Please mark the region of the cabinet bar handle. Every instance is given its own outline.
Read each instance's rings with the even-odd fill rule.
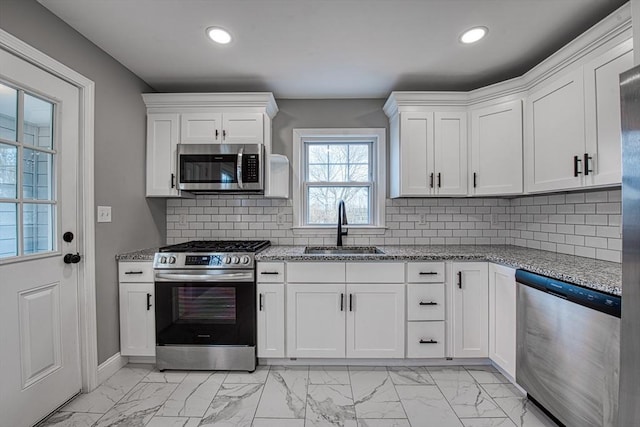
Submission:
[[[215,139],[217,140],[219,135],[219,131],[217,128],[215,131]]]
[[[437,341],[432,339],[426,340],[420,339],[419,343],[422,344],[436,344],[439,342]]]
[[[590,172],[594,172],[592,171],[594,170],[590,169],[590,162],[592,159],[591,155],[590,157],[589,154],[590,153],[585,153],[584,156],[584,172],[585,176],[588,176]]]
[[[475,171],[473,174],[473,187],[476,188],[477,186],[477,174]]]
[[[341,312],[344,311],[344,293],[341,293],[340,296],[340,310]]]
[[[276,271],[264,271],[259,274],[263,275],[279,275],[280,273]]]
[[[152,306],[151,301],[152,294],[148,293],[147,294],[147,311],[149,311],[150,310]]]
[[[349,294],[349,311],[353,311],[353,295],[351,294]]]
[[[172,173],[171,176],[171,188],[175,188],[175,174]]]
[[[442,177],[440,176],[443,174],[439,173],[438,173],[437,177],[438,181],[438,188],[442,187],[441,186]]]
[[[431,173],[430,176],[430,188],[433,188],[434,186],[434,173]]]
[[[419,272],[419,275],[437,275],[438,273],[439,272],[430,271],[428,272]]]
[[[422,302],[422,301],[418,303],[420,304],[418,305],[423,306],[434,306],[439,304],[436,302],[431,301],[427,302]]]
[[[263,311],[263,294],[261,293],[259,293],[259,311]]]
[[[458,278],[458,282],[457,284],[460,290],[461,288],[462,290],[462,273],[460,270],[457,274]]]
[[[143,274],[143,271],[128,271],[123,274],[127,275],[136,275]]]
[[[223,139],[226,139],[227,134],[226,130],[224,130],[222,131]]]
[[[578,167],[579,163],[583,160],[581,160],[578,155],[574,156],[574,177],[578,177],[579,174],[582,174],[582,172],[578,170]]]

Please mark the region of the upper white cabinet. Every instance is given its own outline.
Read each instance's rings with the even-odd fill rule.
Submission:
[[[242,144],[259,143],[264,143],[263,113],[220,113],[210,112],[208,113],[186,113],[181,115],[181,130],[180,143],[238,143]]]
[[[470,110],[471,118],[470,161],[470,193],[478,196],[517,194],[523,193],[523,170],[522,155],[523,145],[522,122],[522,101],[518,99],[480,108],[474,108]]]
[[[153,196],[166,197],[176,197],[180,195],[176,185],[176,168],[177,148],[179,133],[179,115],[175,113],[152,113],[147,115],[147,130],[146,165],[147,169],[146,190],[146,195],[149,197]]]
[[[399,112],[391,117],[391,152],[390,159],[391,173],[390,177],[391,185],[390,189],[391,197],[434,196],[444,196],[467,195],[467,111],[451,111],[445,112],[429,110],[417,112]]]

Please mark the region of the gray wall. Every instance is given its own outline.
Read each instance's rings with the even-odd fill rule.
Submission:
[[[95,82],[95,204],[113,206],[112,223],[96,224],[96,262],[98,357],[100,363],[119,351],[119,332],[117,266],[114,258],[117,253],[157,245],[165,241],[165,200],[145,200],[145,106],[139,94],[153,90],[135,75],[51,13],[34,0],[0,0],[0,28],[40,50]]]

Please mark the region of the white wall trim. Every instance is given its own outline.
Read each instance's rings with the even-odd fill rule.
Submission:
[[[94,210],[94,107],[95,83],[63,64],[36,49],[0,28],[0,48],[13,54],[77,87],[80,93],[80,105],[79,172],[78,217],[80,233],[78,245],[84,261],[79,264],[78,293],[81,368],[83,392],[89,392],[98,386],[98,371],[95,274],[95,233]]]
[[[102,384],[103,382],[114,374],[128,363],[128,358],[124,356],[121,356],[120,351],[112,356],[104,362],[98,366],[97,373],[97,381],[98,385]]]
[[[240,93],[154,93],[142,95],[149,112],[164,112],[168,111],[175,112],[177,108],[182,112],[187,111],[218,108],[224,111],[229,111],[229,107],[236,108],[256,108],[260,111],[265,113],[272,119],[278,111],[278,108],[274,97],[271,92],[242,92]]]

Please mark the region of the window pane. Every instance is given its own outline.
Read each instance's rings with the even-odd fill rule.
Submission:
[[[328,153],[328,146],[324,144],[320,145],[321,144],[308,144],[308,164],[325,164],[329,162]]]
[[[16,147],[4,144],[0,144],[0,198],[17,198],[17,149]]]
[[[349,163],[369,163],[369,152],[371,145],[369,144],[350,144],[349,151]]]
[[[349,181],[364,182],[370,181],[369,170],[369,164],[350,164],[349,167]]]
[[[7,257],[17,256],[17,209],[15,203],[0,203],[0,258]]]
[[[52,205],[44,204],[24,204],[23,215],[23,229],[24,255],[31,254],[53,250],[53,223],[52,216],[53,212]]]
[[[27,94],[24,95],[24,143],[30,145],[46,148],[52,148],[53,111],[53,104]]]
[[[307,197],[308,197],[307,204],[308,208],[307,215],[308,224],[314,225],[329,224],[337,224],[337,206],[340,199],[344,200],[347,214],[348,223],[354,225],[370,224],[369,201],[369,187],[309,187]]]
[[[334,164],[344,164],[348,163],[348,144],[328,144],[329,150],[329,163]]]
[[[52,174],[52,167],[53,155],[46,153],[40,152],[24,148],[23,173],[23,195],[24,199],[52,200],[51,188]]]
[[[345,182],[349,180],[347,175],[348,171],[348,167],[345,163],[340,165],[330,165],[329,170],[329,182]]]
[[[310,165],[308,169],[308,175],[307,180],[311,182],[325,182],[329,180],[328,175],[328,164],[318,164],[316,165]]]
[[[18,91],[7,86],[0,84],[0,137],[12,141],[17,141],[17,105]]]

